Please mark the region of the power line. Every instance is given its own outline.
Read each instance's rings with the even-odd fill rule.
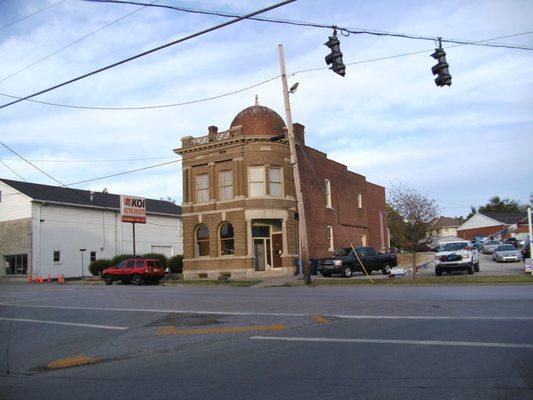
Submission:
[[[1,141],[0,140],[0,144],[12,153],[33,167],[38,170],[45,175],[61,185],[61,186],[65,187],[66,185],[49,174],[41,169],[18,153],[10,147]]]
[[[166,108],[188,105],[208,101],[225,97],[245,91],[249,90],[277,79],[279,75],[252,85],[233,91],[209,97],[183,102],[158,105],[149,106],[127,107],[106,107],[75,105],[70,105],[36,100],[28,99],[28,101],[46,105],[54,106],[58,107],[79,109],[98,110],[124,111],[131,110],[142,110]],[[0,95],[21,100],[26,100],[26,99],[19,97],[2,93]]]
[[[352,34],[365,34],[377,36],[387,36],[418,40],[437,41],[437,37],[407,34],[403,33],[351,28],[337,26],[333,24],[325,24],[310,22],[304,22],[284,19],[280,19],[260,17],[248,17],[247,19],[256,21],[291,25],[329,29],[338,29],[345,36]],[[117,0],[82,0],[89,2],[141,5],[170,9],[184,12],[217,16],[231,18],[242,16],[238,14],[218,11],[212,11],[165,5],[143,3],[141,2]],[[533,47],[528,47],[503,44],[487,44],[482,41],[473,41],[454,39],[449,38],[440,40],[443,42],[466,45],[470,45],[494,47],[500,47],[525,50],[533,50]]]
[[[0,163],[1,163],[12,172],[18,177],[21,179],[25,182],[28,182],[23,177],[14,170],[7,164],[2,160],[0,158]]]
[[[135,55],[114,63],[90,72],[64,82],[24,97],[2,105],[1,104],[0,109],[4,108],[17,103],[21,101],[29,99],[67,85],[112,68],[155,52],[174,45],[191,39],[232,24],[233,24],[242,20],[271,10],[293,2],[296,0],[287,0],[245,15],[215,26],[203,30],[176,40],[170,42],[151,49]]]
[[[52,4],[51,5],[44,8],[36,11],[19,19],[18,19],[0,27],[0,30],[2,30],[18,23],[29,18],[49,9],[50,9],[68,0],[61,0],[57,2]]]
[[[280,74],[266,80],[248,86],[240,89],[218,95],[189,101],[148,106],[126,107],[111,107],[95,106],[73,105],[29,99],[30,102],[57,107],[92,110],[124,111],[131,110],[145,110],[154,109],[175,107],[199,103],[225,97],[245,91],[262,85],[272,81],[280,77]],[[433,52],[434,48],[422,50],[363,60],[346,63],[345,65],[353,65],[380,61],[402,57],[424,53]],[[485,42],[524,35],[532,33],[533,32],[524,32],[480,40],[479,42]],[[299,70],[289,74],[291,77],[297,74],[329,69],[328,66]],[[0,93],[1,96],[22,100],[23,98],[4,93]],[[448,46],[448,48],[465,46],[463,44]]]
[[[86,34],[64,46],[31,63],[16,71],[0,79],[0,83],[22,72],[43,61],[80,42],[89,37],[99,32],[120,21],[138,12],[148,6],[153,4],[160,0],[154,0],[153,2],[142,6],[116,19],[93,31]]]
[[[177,160],[175,160],[163,163],[152,165],[131,170],[121,172],[105,176],[94,178],[84,180],[70,183],[67,186],[77,185],[82,183],[86,183],[90,182],[109,178],[123,175],[141,171],[150,169],[167,165],[173,164],[179,162],[181,162],[181,159]]]
[[[91,160],[87,159],[83,160],[59,159],[28,159],[29,161],[36,162],[61,163],[99,163],[120,162],[143,161],[150,160],[154,160],[175,159],[174,155],[167,157],[156,157],[136,158],[114,159],[95,159]],[[4,160],[15,161],[22,161],[17,158],[4,158]]]

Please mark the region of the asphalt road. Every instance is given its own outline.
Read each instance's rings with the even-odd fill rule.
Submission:
[[[11,283],[0,285],[0,399],[171,399],[426,399],[533,399],[533,286],[442,286],[237,288],[211,287],[128,286],[34,285]]]

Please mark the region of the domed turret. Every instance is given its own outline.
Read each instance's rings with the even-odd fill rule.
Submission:
[[[241,125],[242,127],[242,134],[245,136],[275,136],[285,134],[285,124],[282,118],[273,110],[267,107],[259,105],[256,98],[256,104],[241,111],[237,115],[233,120],[231,124],[231,128]]]

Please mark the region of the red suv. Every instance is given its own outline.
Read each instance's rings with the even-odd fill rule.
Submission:
[[[139,285],[143,282],[158,284],[160,280],[165,274],[165,269],[160,260],[153,259],[134,258],[120,261],[117,266],[107,268],[102,271],[102,276],[106,285],[110,285],[115,281],[121,281],[124,283],[131,283],[135,285]]]

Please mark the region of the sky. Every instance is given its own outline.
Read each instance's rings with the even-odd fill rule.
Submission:
[[[329,49],[324,45],[332,30],[246,20],[230,25],[39,96],[35,100],[82,106],[111,107],[150,106],[199,100],[243,89],[279,75],[278,44],[283,44],[290,85],[299,81],[298,90],[290,96],[293,121],[305,125],[307,145],[327,153],[330,158],[347,165],[349,169],[386,188],[403,183],[438,201],[442,216],[465,216],[472,206],[484,205],[493,194],[527,203],[533,188],[533,51],[475,46],[444,47],[452,76],[452,87],[437,88],[431,71],[435,42],[361,34],[339,35],[347,73],[344,78],[327,69],[324,59]],[[25,101],[0,109],[0,139],[61,183],[67,184],[180,159],[172,150],[181,146],[181,136],[206,136],[209,124],[226,131],[239,111],[254,104],[254,96],[285,118],[280,78],[257,87],[217,99],[173,107],[144,110],[92,110],[57,107]],[[222,23],[229,18],[132,5],[65,0],[0,0],[0,105],[13,99],[2,95],[25,96],[160,45]],[[533,31],[533,1],[339,1],[300,0],[263,14],[268,17],[346,27],[355,30],[372,30],[475,41]],[[81,184],[72,187],[157,198],[182,199],[181,164],[177,162],[157,168]],[[245,14],[275,3],[266,1],[220,0],[193,1],[161,0],[154,4]],[[0,160],[29,182],[55,184],[53,180],[0,147]],[[490,42],[533,47],[532,33]],[[0,178],[21,179],[0,162]],[[373,61],[375,59],[419,51],[423,53]]]

